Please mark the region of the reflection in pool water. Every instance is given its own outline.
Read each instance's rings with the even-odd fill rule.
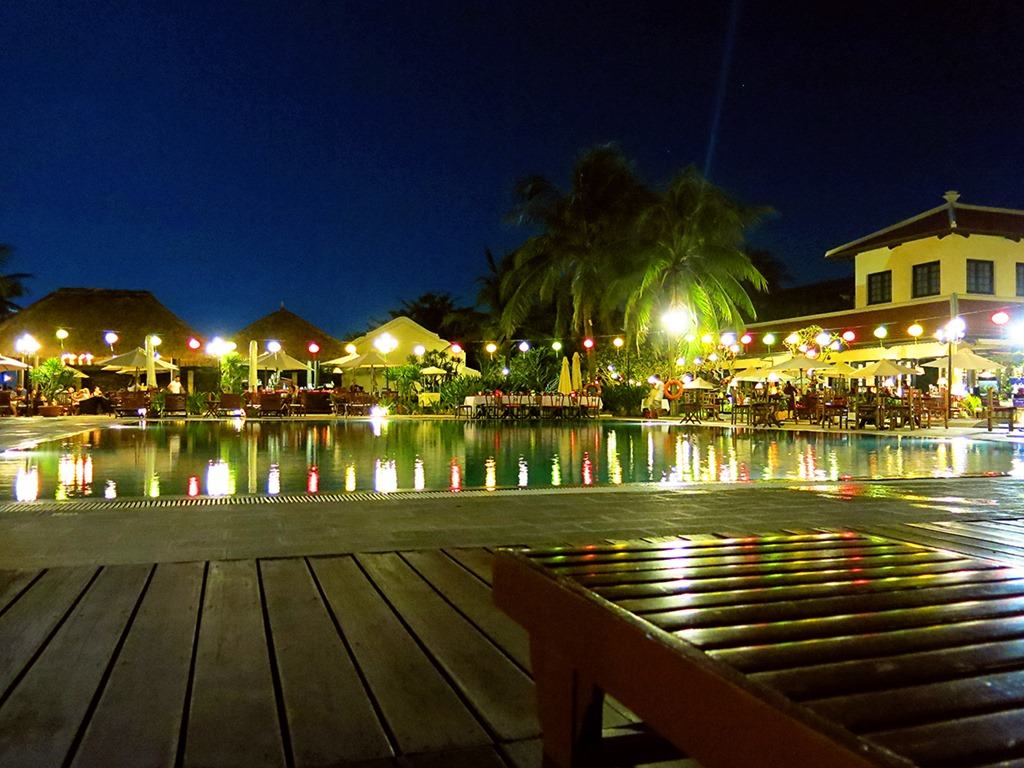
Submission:
[[[382,492],[511,487],[614,485],[649,482],[677,485],[701,482],[741,483],[762,480],[841,480],[851,478],[942,477],[993,472],[1024,476],[1024,446],[956,439],[931,440],[896,436],[689,429],[675,425],[601,421],[576,424],[486,424],[445,421],[237,422],[130,424],[86,433],[25,452],[7,452],[0,463],[0,493],[21,500],[45,498],[267,495],[367,491]]]

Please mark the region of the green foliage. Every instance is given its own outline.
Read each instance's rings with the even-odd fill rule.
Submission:
[[[208,393],[202,392],[191,392],[186,395],[186,407],[188,415],[201,415],[205,413]]]
[[[75,375],[59,358],[54,357],[46,360],[30,371],[30,379],[32,384],[49,403],[56,403],[59,399],[58,394],[64,393],[67,389],[75,384]]]
[[[421,358],[414,355],[409,355],[408,362],[417,366],[417,369],[429,367],[437,367],[446,371],[443,380],[457,375],[458,366],[458,362],[444,351],[434,350],[428,350]]]
[[[240,354],[233,352],[222,357],[220,363],[220,388],[221,392],[233,394],[240,394],[244,391],[247,372],[247,364]]]
[[[421,380],[422,376],[419,365],[414,363],[408,363],[403,365],[394,367],[389,370],[390,381],[395,385],[399,398],[403,401],[409,401],[413,398],[415,384]]]
[[[961,399],[961,409],[971,416],[976,417],[982,409],[982,400],[978,395],[968,394]]]
[[[603,389],[602,398],[604,409],[617,415],[628,416],[639,416],[644,399],[649,394],[651,387],[645,384],[637,384],[633,385],[622,383],[607,384]]]
[[[557,387],[560,359],[550,350],[546,348],[533,348],[524,353],[516,353],[509,361],[509,373],[506,384],[498,387],[506,391],[539,391],[552,390]]]
[[[162,391],[153,392],[150,399],[150,407],[151,411],[160,414],[163,412],[166,399],[166,393]]]
[[[452,410],[463,403],[465,397],[475,394],[485,388],[481,379],[467,376],[457,376],[440,383],[441,407],[446,410]]]

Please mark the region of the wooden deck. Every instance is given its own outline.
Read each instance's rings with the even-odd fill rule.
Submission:
[[[72,568],[0,573],[0,766],[322,766],[326,765],[532,768],[541,764],[527,634],[492,606],[490,587],[491,552],[476,549],[380,553],[366,555]],[[894,526],[886,535],[1024,565],[1024,520]],[[626,732],[637,727],[629,712],[609,701],[604,726]],[[658,765],[694,766],[690,760]]]

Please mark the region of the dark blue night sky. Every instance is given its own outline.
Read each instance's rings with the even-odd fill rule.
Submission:
[[[501,254],[527,235],[502,225],[516,178],[538,171],[563,184],[577,151],[596,143],[617,142],[651,183],[662,183],[683,166],[706,161],[731,8],[728,2],[468,2],[54,2],[6,0],[0,7],[0,240],[16,248],[10,271],[32,271],[30,302],[59,286],[146,288],[204,333],[229,332],[277,308],[280,302],[335,334],[346,335],[423,291],[446,291],[471,302],[486,246]],[[1011,3],[847,3],[847,11],[815,10],[819,3],[741,2],[710,177],[749,203],[772,205],[779,213],[756,233],[753,243],[776,252],[800,283],[842,273],[822,260],[824,250],[938,204],[944,189],[960,189],[964,202],[1023,208],[1024,126],[1024,12]]]

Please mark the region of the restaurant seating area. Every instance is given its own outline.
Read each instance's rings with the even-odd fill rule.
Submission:
[[[507,393],[491,391],[465,397],[462,406],[455,412],[458,417],[481,420],[541,420],[597,418],[603,406],[600,396],[593,395],[550,393]]]

